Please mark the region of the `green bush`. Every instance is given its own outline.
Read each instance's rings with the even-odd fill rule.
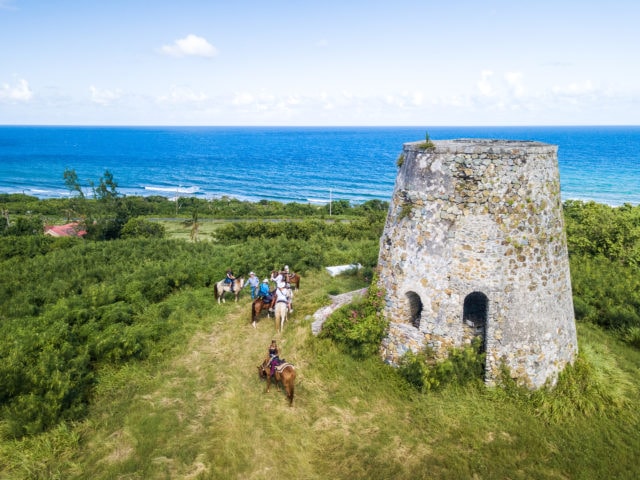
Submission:
[[[579,353],[573,364],[569,364],[559,375],[555,386],[546,386],[536,390],[530,390],[517,384],[507,368],[503,366],[500,383],[502,388],[492,391],[496,395],[505,395],[518,403],[521,407],[537,417],[554,423],[578,417],[608,416],[613,417],[629,405],[628,393],[631,389],[627,379],[627,375],[615,362],[611,356],[604,356],[588,349]]]
[[[30,216],[19,216],[11,218],[11,219],[7,225],[2,218],[0,222],[0,236],[42,236],[44,233],[44,222],[40,216],[28,215]]]
[[[632,326],[623,331],[623,338],[625,342],[636,348],[640,349],[640,326]]]
[[[140,218],[130,218],[124,225],[121,232],[121,238],[128,238],[141,237],[146,238],[163,238],[165,234],[165,229],[163,225]]]
[[[349,305],[344,306],[336,311],[325,321],[320,335],[324,338],[330,338],[345,348],[352,356],[360,358],[377,354],[380,348],[380,344],[388,328],[388,322],[383,314],[384,300],[384,292],[379,285],[375,275],[368,290],[366,298],[360,299]]]
[[[481,338],[475,338],[471,345],[449,349],[445,359],[436,359],[432,350],[428,349],[416,354],[409,350],[401,359],[398,371],[400,375],[416,388],[422,392],[439,389],[450,384],[460,385],[482,382],[484,378],[485,353],[481,352]]]

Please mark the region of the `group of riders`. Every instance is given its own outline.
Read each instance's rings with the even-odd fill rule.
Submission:
[[[262,299],[265,304],[269,303],[269,311],[273,313],[276,302],[286,302],[289,313],[293,312],[292,301],[291,288],[288,282],[290,273],[289,266],[285,265],[282,271],[274,271],[269,278],[265,277],[260,283],[259,277],[252,270],[249,274],[249,277],[245,286],[249,286],[252,301],[258,298]],[[275,372],[275,368],[284,361],[279,358],[279,350],[275,340],[272,340],[268,350],[268,355],[266,368],[268,368],[272,377]],[[234,281],[236,278],[231,269],[227,269],[224,281],[230,288],[233,293],[234,290]],[[270,281],[275,283],[276,287],[272,290],[270,286]]]
[[[250,289],[251,299],[261,298],[265,304],[269,304],[269,311],[273,313],[276,302],[286,302],[289,313],[293,313],[292,302],[291,288],[288,282],[290,273],[289,266],[285,265],[283,271],[274,271],[269,278],[264,278],[261,283],[259,278],[253,271],[249,273],[249,277],[245,286],[249,286]],[[231,269],[227,269],[224,282],[230,286],[231,292],[234,292],[234,281],[236,278]],[[275,283],[275,288],[271,290],[270,281]]]

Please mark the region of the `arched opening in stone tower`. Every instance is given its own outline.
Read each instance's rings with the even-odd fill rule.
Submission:
[[[417,330],[420,326],[420,321],[423,308],[423,305],[419,295],[412,291],[410,291],[405,294],[409,303],[410,317],[410,322]]]
[[[472,292],[464,298],[463,313],[463,321],[470,331],[471,334],[474,338],[478,336],[481,340],[481,351],[485,351],[485,340],[486,326],[488,314],[488,307],[489,301],[487,296],[481,292]]]

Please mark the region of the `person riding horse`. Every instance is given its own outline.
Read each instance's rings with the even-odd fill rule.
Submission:
[[[268,353],[268,357],[267,368],[270,368],[270,373],[272,376],[274,375],[276,366],[280,363],[279,354],[279,349],[274,338],[269,346]]]
[[[258,293],[258,297],[261,297],[265,303],[271,303],[272,299],[272,294],[270,290],[269,283],[269,279],[265,278],[260,285]]]
[[[273,270],[271,274],[271,281],[275,282],[277,284],[276,285],[281,282],[285,281],[284,274],[283,272]]]
[[[299,289],[300,276],[296,273],[289,270],[289,266],[285,265],[282,271],[273,270],[271,274],[271,280],[275,282],[276,284],[281,281],[287,284],[287,287],[290,287],[296,290]]]
[[[291,296],[290,291],[286,284],[282,281],[277,284],[277,287],[275,293],[275,300],[274,304],[281,302],[286,303],[287,308],[290,313],[292,311],[291,304]]]
[[[234,293],[234,281],[236,277],[234,275],[231,269],[226,270],[226,276],[224,280],[225,285],[226,284],[230,284],[230,291]]]

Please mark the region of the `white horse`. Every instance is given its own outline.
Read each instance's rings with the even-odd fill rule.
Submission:
[[[226,292],[231,292],[231,287],[233,284],[233,292],[235,296],[235,301],[238,302],[238,297],[244,285],[245,280],[244,277],[239,277],[234,280],[230,283],[225,283],[224,279],[218,282],[214,286],[214,291],[215,297],[219,303],[223,302],[224,303],[226,302],[224,297]]]
[[[277,302],[275,308],[275,327],[277,332],[281,332],[283,330],[284,324],[287,319],[288,313],[288,307],[287,303],[283,302]]]

